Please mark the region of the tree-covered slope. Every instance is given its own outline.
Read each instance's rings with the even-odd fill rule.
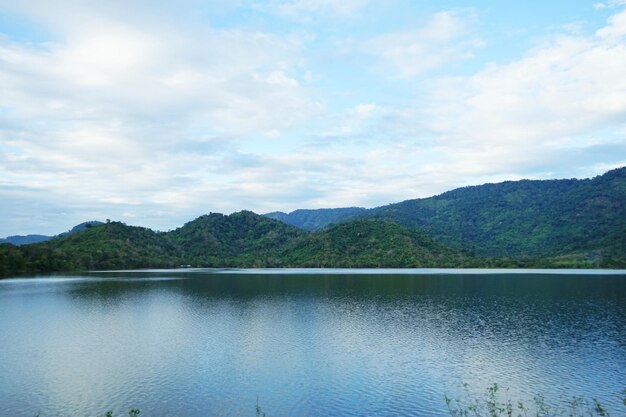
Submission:
[[[20,273],[32,271],[27,266],[23,251],[17,246],[7,243],[0,242],[0,277],[19,274]]]
[[[168,238],[179,248],[183,263],[198,266],[276,266],[280,264],[277,254],[293,240],[303,236],[307,233],[295,227],[248,211],[242,211],[227,216],[222,214],[214,213],[202,216],[167,234]]]
[[[369,212],[368,216],[390,220],[413,229],[419,229],[440,242],[460,247],[482,256],[507,257],[542,257],[597,250],[609,253],[626,232],[626,168],[621,168],[592,179],[578,180],[512,181],[457,189],[431,198],[411,200],[374,209]]]
[[[304,231],[250,212],[244,211],[227,216],[220,214],[212,214],[200,217],[171,232],[163,233],[140,227],[129,226],[118,222],[113,222],[84,228],[80,231],[41,243],[18,247],[8,244],[0,245],[0,276],[29,272],[176,267],[182,265],[225,267],[280,266],[282,261],[278,256],[284,246],[305,235]]]
[[[302,267],[320,266],[329,267],[435,267],[476,265],[471,258],[457,250],[447,248],[418,233],[406,229],[392,222],[377,220],[366,220],[343,223],[316,233],[308,233],[274,220],[247,211],[229,215],[213,214],[200,217],[169,233],[158,233],[145,228],[129,226],[116,222],[91,227],[80,232],[43,243],[23,246],[0,245],[0,276],[28,272],[173,267],[181,265],[191,265],[197,267]]]
[[[302,209],[296,210],[289,213],[279,212],[266,213],[264,216],[275,219],[308,231],[312,231],[319,230],[331,224],[343,222],[365,214],[368,209],[357,207],[350,207],[346,208]]]
[[[457,267],[477,265],[477,262],[458,250],[448,248],[419,233],[404,228],[392,222],[380,220],[355,220],[336,225],[324,230],[310,234],[307,238],[298,242],[287,250],[283,255],[288,265],[307,267]]]
[[[626,259],[624,244],[626,233],[626,168],[619,168],[592,179],[538,180],[523,180],[459,188],[434,197],[410,200],[371,209],[345,209],[343,218],[329,218],[324,210],[297,210],[287,215],[274,217],[302,228],[304,224],[294,215],[302,211],[309,218],[316,219],[315,230],[322,229],[330,224],[360,218],[385,219],[424,233],[439,243],[459,248],[483,257],[535,258],[569,255],[601,264],[617,259]]]
[[[145,228],[128,226],[118,221],[86,228],[81,231],[40,243],[17,247],[10,245],[0,245],[0,262],[4,270],[4,275],[28,272],[41,272],[141,268],[175,267],[179,265],[177,249],[164,235]]]
[[[462,188],[426,199],[411,200],[366,211],[365,219],[347,221],[310,233],[279,221],[247,211],[227,215],[213,214],[202,216],[171,232],[162,233],[117,222],[85,225],[72,233],[45,242],[20,246],[0,243],[0,275],[6,276],[23,272],[172,267],[182,265],[224,267],[459,267],[471,266],[522,267],[626,267],[626,168],[621,168],[592,179],[582,180],[519,181]]]
[[[89,269],[152,268],[178,266],[178,249],[166,238],[164,233],[155,232],[149,229],[141,227],[129,226],[119,222],[111,222],[87,228],[80,232],[75,233],[46,242],[36,246],[54,251],[61,260],[67,265],[64,269]],[[27,246],[23,248],[27,250],[32,246]]]

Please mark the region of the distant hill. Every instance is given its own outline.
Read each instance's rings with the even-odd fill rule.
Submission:
[[[616,257],[626,258],[625,244],[626,234],[626,168],[619,168],[592,179],[536,180],[511,181],[460,188],[429,198],[409,200],[367,210],[347,211],[345,220],[360,218],[374,218],[392,221],[411,230],[421,231],[439,243],[458,248],[482,257],[534,258],[539,257],[553,257],[569,255],[594,262],[603,262]],[[337,222],[325,217],[323,209],[317,216],[316,210],[306,210],[307,216],[318,219],[316,228],[322,228]],[[290,224],[298,224],[294,217],[289,217]]]
[[[95,226],[104,224],[103,222],[97,221],[88,221],[79,224],[73,227],[73,228],[66,232],[64,232],[52,238],[65,236],[79,232],[92,227]]]
[[[34,243],[38,243],[47,241],[56,237],[64,236],[81,231],[87,228],[95,225],[102,224],[102,222],[96,221],[88,221],[75,226],[70,230],[55,236],[49,236],[36,234],[26,235],[19,235],[9,236],[3,239],[0,239],[0,243],[8,243],[17,246],[25,245]]]
[[[351,207],[347,208],[334,208],[312,209],[301,209],[286,213],[279,211],[265,214],[266,217],[272,218],[308,231],[313,231],[322,229],[330,224],[342,222],[366,214],[368,210],[364,208],[356,207]]]
[[[35,243],[43,242],[48,240],[52,238],[51,236],[40,235],[36,234],[31,234],[27,235],[17,235],[9,236],[3,239],[0,239],[0,243],[8,243],[17,246],[30,244]]]

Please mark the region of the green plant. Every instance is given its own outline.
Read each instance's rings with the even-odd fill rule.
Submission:
[[[270,417],[264,411],[263,413],[261,406],[259,405],[259,401],[257,396],[257,400],[255,408],[256,412],[256,417]]]
[[[484,398],[475,398],[467,394],[467,384],[464,384],[465,398],[453,399],[445,395],[444,399],[451,417],[582,417],[610,417],[609,413],[597,399],[587,400],[582,397],[574,397],[561,406],[550,405],[541,394],[535,395],[531,404],[527,406],[521,399],[514,403],[508,396],[508,389],[501,390],[498,384],[494,384],[487,388]],[[624,404],[626,407],[626,390],[624,390]]]

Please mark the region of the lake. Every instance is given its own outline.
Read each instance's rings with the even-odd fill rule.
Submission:
[[[107,272],[0,280],[0,414],[10,416],[96,416],[108,410],[125,413],[130,407],[140,408],[144,416],[254,416],[256,400],[270,416],[446,416],[444,396],[484,398],[484,391],[494,383],[508,389],[508,397],[532,402],[533,394],[541,394],[554,406],[575,395],[599,399],[613,416],[624,415],[623,394],[626,384],[626,271],[558,271],[400,270],[176,270]]]

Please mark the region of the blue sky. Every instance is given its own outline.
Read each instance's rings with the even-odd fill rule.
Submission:
[[[460,186],[526,178],[589,178],[626,163],[626,1],[555,1],[551,2],[307,0],[243,1],[0,1],[0,219],[0,236],[31,233],[59,233],[82,221],[107,218],[166,231],[207,212],[266,211],[349,206],[374,206],[435,194]]]

